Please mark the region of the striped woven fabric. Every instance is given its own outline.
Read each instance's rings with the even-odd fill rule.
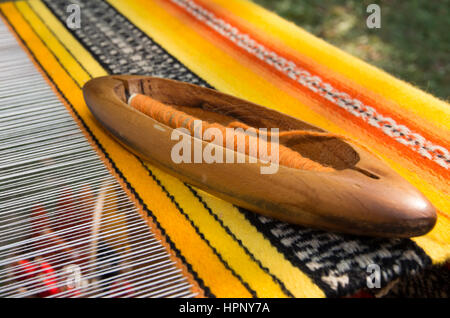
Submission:
[[[449,105],[339,50],[275,15],[249,2],[234,0],[180,0],[80,1],[81,27],[72,29],[67,26],[67,0],[32,0],[0,4],[3,19],[53,90],[73,116],[110,171],[119,181],[155,234],[168,250],[200,296],[233,297],[336,297],[358,295],[383,295],[402,290],[400,284],[413,275],[418,283],[420,271],[432,271],[437,278],[450,257],[450,133],[450,109]],[[136,157],[114,141],[92,117],[83,99],[81,88],[88,79],[109,74],[136,74],[160,76],[214,88],[291,115],[335,133],[344,134],[368,146],[394,169],[426,195],[439,210],[436,227],[427,235],[411,239],[386,239],[349,236],[290,225],[246,211],[184,183]],[[367,266],[375,263],[381,268],[381,289],[367,289]],[[410,281],[407,289],[421,289]]]

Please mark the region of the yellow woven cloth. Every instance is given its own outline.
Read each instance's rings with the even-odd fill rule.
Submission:
[[[376,262],[384,272],[383,285],[387,286],[401,275],[409,275],[422,268],[447,261],[450,257],[450,189],[449,185],[450,145],[450,109],[449,105],[345,53],[275,15],[249,2],[234,0],[182,0],[80,1],[81,27],[73,29],[67,27],[66,1],[31,0],[0,4],[2,16],[37,66],[67,106],[105,162],[140,208],[141,212],[201,295],[224,297],[314,297],[351,295],[366,287],[366,266]],[[82,97],[81,87],[89,78],[110,74],[130,73],[162,76],[208,86],[291,115],[335,133],[344,134],[368,146],[402,176],[424,193],[438,209],[437,225],[429,234],[409,240],[394,240],[359,238],[298,227],[257,216],[192,187],[142,161],[115,142],[91,115]]]

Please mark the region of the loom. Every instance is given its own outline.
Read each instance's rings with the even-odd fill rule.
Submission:
[[[72,117],[4,25],[0,23],[0,225],[0,297],[194,297],[191,286],[160,242],[155,237],[117,181],[108,171]]]

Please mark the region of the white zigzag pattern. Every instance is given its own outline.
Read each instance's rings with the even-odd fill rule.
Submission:
[[[287,60],[266,48],[246,34],[241,32],[236,28],[221,19],[217,18],[214,14],[190,0],[170,0],[184,9],[196,18],[236,44],[274,68],[283,73],[307,88],[323,97],[373,126],[381,130],[386,134],[403,145],[407,146],[421,155],[435,162],[446,169],[448,169],[450,164],[450,153],[446,148],[432,143],[419,134],[410,130],[408,127],[397,123],[392,119],[379,113],[375,108],[363,104],[360,100],[353,98],[346,93],[339,91],[328,83],[322,81],[320,77],[311,74],[307,71],[297,66],[294,62]]]

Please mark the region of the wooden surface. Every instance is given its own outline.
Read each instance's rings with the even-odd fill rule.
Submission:
[[[114,137],[131,151],[166,171],[191,184],[237,205],[267,216],[293,223],[329,230],[355,234],[389,237],[406,237],[423,235],[432,229],[436,221],[436,210],[423,195],[380,160],[356,145],[336,139],[325,141],[316,139],[307,143],[288,145],[304,156],[334,168],[334,172],[322,172],[302,170],[281,166],[276,174],[260,174],[261,162],[250,163],[246,156],[246,163],[237,164],[215,163],[210,164],[188,163],[175,164],[171,158],[171,149],[178,141],[170,139],[173,129],[126,105],[127,97],[134,93],[143,93],[167,104],[185,107],[199,108],[206,103],[225,107],[234,106],[254,112],[260,123],[286,130],[297,129],[322,130],[307,123],[277,112],[213,90],[175,81],[158,78],[139,76],[108,76],[94,79],[85,84],[83,91],[86,102],[95,117]],[[223,147],[224,156],[231,151],[235,157],[244,155]],[[197,140],[205,147],[207,142]]]

